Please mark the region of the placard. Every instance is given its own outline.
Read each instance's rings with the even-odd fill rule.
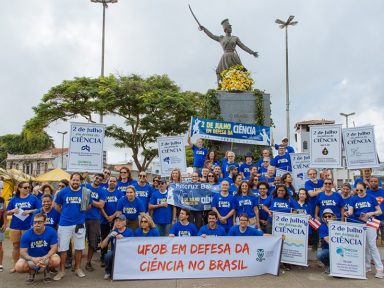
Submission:
[[[281,262],[286,263],[303,266],[308,266],[308,250],[307,246],[308,240],[308,221],[309,215],[301,214],[283,213],[279,213],[275,212],[273,215],[273,221],[272,234],[275,236],[280,236],[285,235],[285,239],[283,243]]]
[[[348,222],[330,221],[329,226],[329,242],[330,264],[330,275],[340,277],[351,278],[366,279],[365,263],[366,227],[364,224],[360,224]]]
[[[310,166],[313,168],[342,168],[342,161],[341,144],[342,140],[341,125],[337,124],[337,125],[319,125],[310,126]]]
[[[347,168],[350,169],[371,168],[380,166],[378,161],[375,138],[374,127],[372,126],[365,126],[361,127],[347,128],[342,130],[343,136],[343,142],[346,155]]]
[[[292,168],[292,173],[291,173],[293,181],[293,184],[297,191],[301,188],[305,188],[305,182],[309,179],[307,175],[307,171],[309,170],[310,166],[310,157],[309,153],[290,153],[291,162]]]
[[[74,172],[102,173],[103,169],[103,151],[105,128],[105,124],[83,123],[70,122],[70,135],[68,156],[67,163],[67,171]]]
[[[282,241],[281,237],[256,237],[232,237],[227,236],[223,237],[141,237],[125,238],[117,240],[113,268],[113,280],[143,279],[164,279],[197,278],[234,277],[254,276],[268,273],[278,275]]]
[[[249,124],[216,120],[211,120],[194,117],[191,118],[190,134],[191,137],[198,137],[204,139],[226,142],[242,143],[247,144],[260,145],[271,146],[271,131],[270,127],[264,126],[258,126],[253,124]]]
[[[161,137],[157,138],[158,149],[158,153],[160,161],[160,166],[161,176],[165,177],[169,177],[172,170],[176,168],[180,169],[182,174],[186,173],[186,159],[184,139],[183,136],[174,136],[170,137]]]

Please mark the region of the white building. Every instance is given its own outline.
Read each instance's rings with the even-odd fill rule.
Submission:
[[[56,168],[61,168],[65,170],[67,166],[68,148],[60,149],[62,148],[52,148],[38,153],[32,154],[17,155],[13,154],[7,154],[6,165],[6,169],[16,169],[33,176],[37,176],[44,173]]]

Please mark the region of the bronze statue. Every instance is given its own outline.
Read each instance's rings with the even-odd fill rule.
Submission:
[[[252,50],[243,44],[237,36],[231,36],[232,31],[232,27],[227,18],[221,22],[226,36],[217,36],[213,34],[206,28],[199,23],[199,30],[206,32],[207,36],[214,40],[219,42],[224,50],[224,54],[221,58],[216,70],[217,78],[219,83],[221,72],[233,66],[238,65],[242,65],[241,61],[235,49],[237,44],[241,49],[258,58],[258,53]]]

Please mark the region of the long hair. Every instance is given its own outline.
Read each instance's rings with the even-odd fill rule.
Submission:
[[[242,191],[241,186],[244,184],[242,183],[246,183],[248,187],[247,196],[251,195],[252,193],[251,188],[248,182],[249,181],[242,181],[240,184],[238,189],[236,195],[242,195]]]
[[[151,228],[155,228],[157,226],[154,223],[154,222],[151,216],[147,214],[143,214],[141,217],[141,219],[146,219],[148,222],[149,227]]]
[[[181,176],[181,172],[179,168],[176,168],[172,170],[170,176],[170,183],[172,180],[172,182],[177,183],[181,183],[182,178]],[[177,178],[176,182],[174,182],[173,177],[172,179],[172,175],[174,171],[176,171],[178,175],[177,174]]]
[[[294,194],[294,197],[297,202],[299,199],[299,195],[300,191],[305,191],[306,197],[305,202],[303,203],[307,204],[309,200],[309,197],[308,190],[304,188],[301,188],[299,189],[297,194]]]
[[[128,167],[122,166],[124,167],[120,168],[119,172],[121,173],[122,170],[126,170],[127,172],[127,178],[128,182],[132,180],[132,175],[130,169]],[[122,180],[121,176],[120,174],[118,180],[120,181]]]
[[[281,182],[285,185],[286,184],[285,181],[287,179],[288,175],[292,175],[290,173],[286,173],[284,174],[283,174],[281,178]],[[292,191],[293,196],[295,193],[295,188],[291,182],[289,185],[289,187]]]
[[[272,198],[277,198],[277,190],[280,188],[284,188],[285,192],[285,194],[284,198],[286,199],[290,199],[290,195],[289,195],[287,187],[285,185],[279,184],[281,185],[277,185],[274,190],[272,194]]]
[[[21,194],[20,190],[24,184],[28,184],[30,183],[26,181],[22,181],[18,183],[16,193],[15,191],[15,196],[16,198],[20,198],[20,192]]]

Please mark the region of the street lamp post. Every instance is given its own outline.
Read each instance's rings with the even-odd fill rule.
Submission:
[[[284,29],[285,27],[285,34],[286,54],[286,132],[287,136],[289,142],[290,138],[290,125],[289,104],[289,80],[288,59],[288,26],[293,26],[297,24],[299,22],[295,21],[291,21],[294,19],[294,16],[289,16],[289,18],[285,22],[279,19],[275,19],[275,23],[279,24],[279,28]]]
[[[108,8],[108,4],[112,3],[116,3],[119,1],[117,0],[91,0],[91,2],[96,3],[101,3],[103,6],[103,10],[102,29],[102,44],[101,63],[101,77],[104,77],[104,63],[105,45],[105,9]],[[100,112],[100,123],[103,123],[103,114],[104,113]]]
[[[58,131],[59,134],[62,134],[62,144],[61,159],[61,169],[63,169],[64,165],[63,166],[64,158],[64,138],[65,134],[69,133],[66,131],[62,132]]]
[[[356,114],[357,113],[353,112],[348,114],[344,113],[340,113],[340,115],[345,117],[346,119],[346,128],[350,127],[349,126],[348,123],[349,125],[348,121],[348,117]]]
[[[348,119],[349,116],[355,115],[355,112],[353,112],[348,114],[346,113],[340,113],[340,115],[345,117],[346,119],[346,128],[350,127],[349,126]],[[349,169],[348,168],[347,171],[347,175],[348,181],[349,183],[350,173]],[[345,157],[345,166],[347,166],[346,158],[346,154],[344,157]]]

